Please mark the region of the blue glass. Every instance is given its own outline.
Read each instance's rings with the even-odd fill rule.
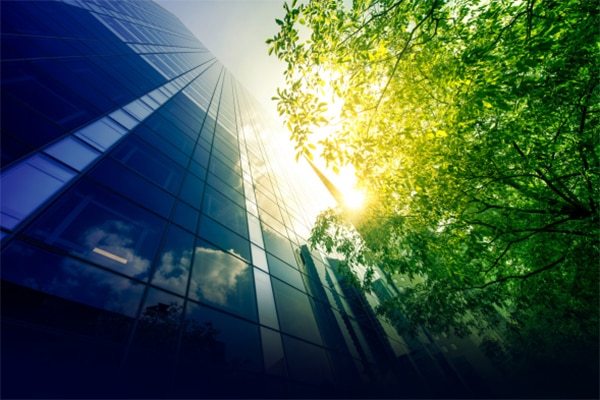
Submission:
[[[136,314],[142,294],[143,289],[142,285],[115,274],[68,257],[59,255],[20,241],[16,241],[8,246],[2,254],[3,267],[2,272],[2,279],[46,293],[72,300],[98,308],[115,312],[132,317]]]
[[[257,318],[255,302],[249,299],[254,299],[254,287],[251,266],[246,262],[226,252],[203,242],[196,245],[189,294],[190,298],[204,302],[213,306],[253,320]]]
[[[147,293],[138,324],[133,344],[134,348],[140,346],[153,348],[151,350],[167,350],[173,353],[177,344],[178,330],[180,325],[183,306],[183,298],[171,294],[154,288],[150,288]],[[155,364],[150,368],[156,368]],[[149,359],[144,357],[146,361]]]
[[[267,328],[261,327],[261,338],[264,358],[265,370],[267,374],[283,376],[287,375],[287,370],[284,352],[280,333]]]
[[[270,254],[267,254],[267,256],[270,272],[272,275],[293,286],[300,290],[305,291],[304,283],[300,272],[286,263],[277,258]]]
[[[209,171],[219,178],[225,182],[230,186],[238,191],[242,192],[242,180],[241,176],[217,158],[212,157],[209,165]]]
[[[198,209],[200,208],[202,200],[202,196],[204,189],[204,182],[200,179],[194,175],[188,173],[184,181],[182,189],[180,194],[180,198],[185,201],[189,204]]]
[[[290,375],[297,380],[315,384],[320,384],[333,383],[333,377],[330,364],[326,352],[323,348],[318,347],[293,338],[286,335],[282,335]]]
[[[156,289],[149,288],[137,326],[132,344],[129,350],[124,369],[120,373],[120,381],[124,383],[124,392],[136,393],[136,397],[150,398],[157,396],[164,397],[170,382],[164,377],[172,375],[176,357],[176,350],[180,327],[184,299]],[[122,393],[120,397],[125,397]]]
[[[3,173],[0,182],[0,188],[2,220],[2,226],[9,229],[13,228],[22,220],[27,217],[59,190],[76,175],[75,172],[48,158],[39,154],[31,157]]]
[[[92,58],[78,57],[70,57],[68,58],[50,59],[35,61],[35,65],[52,76],[58,81],[65,91],[68,90],[79,97],[79,107],[89,109],[91,105],[103,113],[112,110],[120,104],[131,101],[134,97],[131,91],[125,90],[116,83],[114,77],[108,72],[99,68]],[[71,124],[69,128],[78,126],[80,124]],[[93,118],[100,114],[94,113]],[[86,97],[81,97],[84,92]]]
[[[240,191],[235,189],[226,183],[222,180],[218,178],[213,174],[209,172],[207,175],[207,183],[208,183],[237,204],[244,207],[245,203],[245,199],[243,195]]]
[[[194,148],[195,142],[172,123],[163,116],[160,115],[160,111],[153,114],[145,120],[144,125],[151,129],[182,152],[189,156],[190,156]]]
[[[268,227],[267,225],[263,224],[263,231],[266,250],[291,265],[296,265],[296,259],[294,255],[290,241],[273,230]]]
[[[196,232],[199,215],[199,211],[191,207],[185,203],[181,201],[177,201],[172,217],[172,221],[194,233]]]
[[[143,123],[134,129],[133,133],[144,141],[170,158],[182,166],[187,166],[189,160],[189,156],[183,153],[171,143],[148,128]]]
[[[205,116],[205,112],[188,99],[185,95],[179,94],[166,104],[161,112],[168,112],[173,116],[171,118],[186,122],[190,128],[194,129],[198,133]]]
[[[82,99],[78,94],[72,91],[66,86],[48,77],[44,71],[51,68],[58,61],[48,60],[39,60],[28,62],[3,64],[2,91],[10,94],[29,106],[32,110],[50,119],[65,129],[72,129],[88,120],[99,112],[94,106],[90,105],[86,99]],[[3,118],[15,118],[3,113]],[[13,80],[14,76],[19,80]]]
[[[205,191],[202,210],[204,214],[208,215],[242,236],[248,239],[248,234],[247,219],[245,210],[238,206],[232,201],[218,192],[209,185],[207,185]]]
[[[193,159],[198,162],[201,166],[206,167],[204,168],[208,167],[208,164],[210,156],[210,152],[204,146],[200,144],[196,148],[194,152]]]
[[[189,274],[189,270],[194,249],[194,236],[181,229],[174,225],[171,225],[167,232],[159,258],[158,264],[152,278],[151,283],[162,288],[167,289],[181,295],[185,295]]]
[[[138,118],[135,114],[131,114],[123,109],[119,109],[108,115],[114,120],[124,127],[129,131],[133,129],[137,125],[141,119],[145,118],[149,113],[148,109],[145,114],[143,111],[139,111],[143,114]],[[135,110],[135,107],[129,107],[136,102],[128,104],[129,109],[130,108]]]
[[[311,304],[307,295],[281,282],[276,279],[272,279],[272,285],[275,297],[281,330],[292,335],[294,335],[317,344],[322,344],[318,326],[314,316]]]
[[[106,150],[117,142],[127,133],[126,129],[109,118],[103,118],[84,127],[74,134],[79,138],[94,147],[101,151],[105,151]]]
[[[216,156],[223,162],[238,173],[240,173],[239,167],[239,163],[240,155],[238,150],[226,145],[219,139],[215,138],[213,145],[213,155]]]
[[[223,363],[230,368],[261,372],[263,368],[258,326],[256,325],[197,304],[190,302],[187,307],[185,318],[184,338],[182,344],[182,355],[183,361],[189,368],[193,368],[194,364],[198,365],[207,364],[223,365]]]
[[[81,171],[98,157],[101,153],[90,147],[73,137],[69,136],[54,144],[44,151],[54,157],[75,169]]]
[[[110,159],[103,159],[97,166],[90,171],[89,176],[122,194],[138,203],[163,216],[168,217],[170,214],[175,201],[174,197],[118,163]]]
[[[195,161],[191,160],[188,170],[188,171],[193,173],[197,176],[203,179],[205,179],[207,171],[207,169]]]
[[[250,246],[248,240],[228,229],[221,224],[206,216],[202,216],[198,233],[201,237],[222,248],[248,261],[251,261],[250,250]]]
[[[165,227],[165,222],[159,218],[116,195],[110,193],[86,181],[80,181],[71,189],[41,217],[34,222],[24,233],[29,236],[66,250],[90,261],[107,267],[126,275],[140,279],[146,279],[161,236]]]
[[[177,193],[183,179],[184,169],[157,150],[144,142],[137,137],[132,135],[123,140],[110,154],[117,159],[141,175],[165,189],[170,193]]]

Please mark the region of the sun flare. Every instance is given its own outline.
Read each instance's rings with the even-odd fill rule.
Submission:
[[[357,189],[351,188],[353,189],[348,189],[343,191],[345,206],[352,209],[356,209],[361,208],[364,203],[366,198],[366,194],[362,191]]]
[[[366,195],[365,191],[357,186],[357,182],[355,170],[352,166],[345,166],[335,175],[334,182],[339,189],[343,196],[344,206],[354,210],[362,207],[366,199]]]

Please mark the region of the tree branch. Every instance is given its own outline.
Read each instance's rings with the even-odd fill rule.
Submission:
[[[439,2],[435,1],[428,13],[422,19],[411,31],[405,45],[398,55],[391,72],[387,80],[386,84],[382,90],[374,109],[374,113],[378,110],[386,92],[395,74],[404,54],[408,50],[413,38],[414,33],[421,27],[428,18],[432,17],[434,11]],[[367,126],[366,135],[368,137],[373,118],[370,118]]]
[[[459,289],[460,291],[464,291],[474,289],[483,289],[489,286],[497,284],[506,281],[510,279],[526,279],[537,274],[555,267],[566,259],[566,255],[564,255],[555,261],[539,269],[523,275],[510,275],[502,277],[493,281],[491,281],[479,286],[474,286],[467,288]]]
[[[564,193],[556,187],[548,177],[538,168],[534,168],[534,170],[541,180],[545,182],[548,187],[553,191],[560,197],[568,203],[572,205],[576,208],[581,208],[581,205],[575,200],[571,197],[577,198],[567,191],[570,196]],[[513,146],[521,156],[525,159],[527,159],[527,157],[523,152],[515,141],[512,141]]]

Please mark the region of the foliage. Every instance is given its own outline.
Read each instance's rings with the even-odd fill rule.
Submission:
[[[599,46],[600,8],[597,2],[581,0],[480,1],[476,0],[354,0],[350,8],[336,0],[313,0],[300,4],[285,4],[286,17],[276,21],[282,30],[268,42],[270,51],[287,64],[286,85],[274,98],[297,146],[297,156],[311,156],[316,150],[334,169],[349,164],[356,169],[359,182],[368,192],[369,202],[358,214],[339,209],[322,213],[313,231],[312,243],[345,256],[346,273],[354,276],[353,265],[379,266],[387,274],[422,278],[378,309],[388,317],[401,310],[413,331],[420,325],[437,332],[453,329],[458,334],[500,323],[499,307],[510,312],[506,316],[515,347],[550,353],[561,340],[598,347],[599,206]],[[338,117],[327,114],[333,99],[343,103]],[[334,127],[327,136],[320,134],[323,124]],[[361,284],[368,289],[370,274]],[[484,314],[486,319],[464,317]]]

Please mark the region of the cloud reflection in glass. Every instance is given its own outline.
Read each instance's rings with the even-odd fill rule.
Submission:
[[[232,255],[207,244],[196,247],[191,280],[192,279],[189,296],[193,299],[203,301],[216,307],[256,320],[256,307],[254,303],[247,300],[254,298],[252,272],[249,264]]]

